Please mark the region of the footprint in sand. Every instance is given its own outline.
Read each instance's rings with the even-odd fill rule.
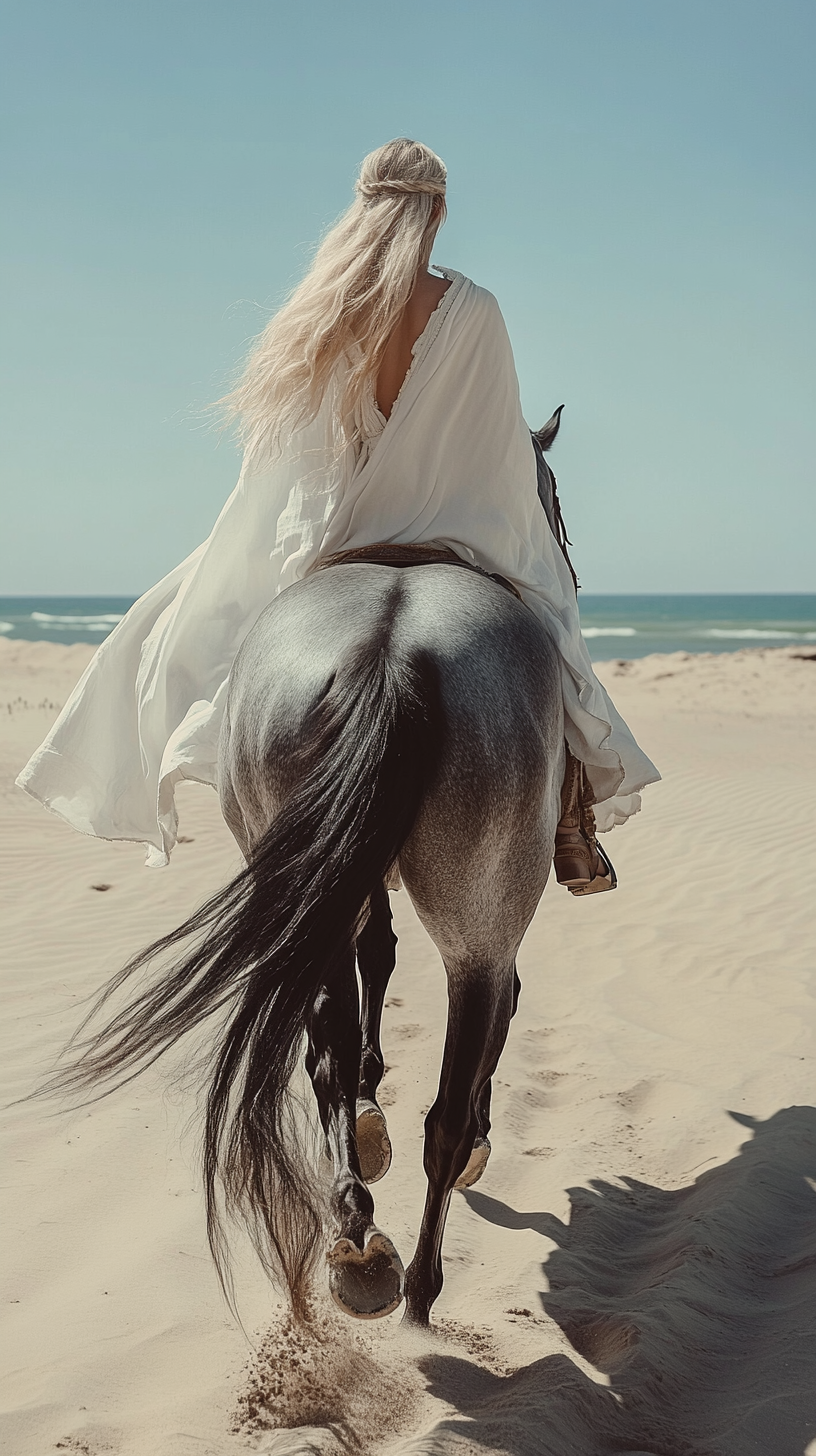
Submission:
[[[654,1085],[653,1079],[646,1078],[639,1081],[630,1088],[622,1090],[617,1094],[617,1100],[620,1106],[627,1111],[635,1113],[639,1112],[648,1101]]]
[[[112,1456],[121,1449],[122,1438],[120,1432],[109,1428],[89,1426],[78,1431],[64,1436],[55,1443],[55,1449],[67,1453],[67,1456]]]

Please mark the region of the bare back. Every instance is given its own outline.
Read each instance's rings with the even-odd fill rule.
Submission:
[[[376,401],[381,413],[388,419],[412,362],[413,346],[421,335],[444,294],[451,285],[450,279],[437,279],[426,272],[420,272],[401,319],[388,340],[376,383]]]

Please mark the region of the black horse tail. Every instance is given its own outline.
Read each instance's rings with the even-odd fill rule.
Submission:
[[[243,1220],[266,1271],[287,1287],[296,1316],[305,1316],[310,1279],[323,1231],[322,1199],[297,1134],[296,1107],[288,1087],[318,993],[353,946],[371,893],[393,863],[410,831],[438,758],[441,728],[437,675],[430,660],[418,654],[412,659],[376,645],[360,650],[340,667],[325,696],[309,714],[290,781],[295,785],[243,871],[177,928],[138,954],[106,985],[43,1091],[76,1093],[96,1088],[100,1097],[135,1077],[192,1029],[221,1011],[214,1043],[204,1138],[204,1173],[210,1246],[227,1296],[231,1290],[224,1212]],[[126,1001],[101,1030],[88,1033],[88,1025],[133,975],[160,959],[160,975]],[[175,952],[186,942],[192,942],[180,959]]]

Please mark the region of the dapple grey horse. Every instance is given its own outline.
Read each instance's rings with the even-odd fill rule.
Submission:
[[[209,1236],[222,1278],[227,1259],[224,1211],[244,1219],[266,1270],[286,1285],[296,1314],[306,1317],[316,1258],[327,1249],[331,1294],[348,1313],[365,1319],[388,1313],[405,1299],[407,1320],[425,1325],[442,1285],[441,1243],[452,1189],[475,1181],[487,1163],[491,1082],[518,999],[517,952],[543,891],[551,866],[564,763],[563,710],[556,650],[533,612],[494,580],[450,563],[395,568],[355,562],[318,571],[281,594],[263,611],[234,660],[220,745],[218,787],[224,816],[247,861],[245,869],[178,928],[137,956],[103,991],[97,1009],[135,973],[158,958],[162,972],[83,1043],[55,1080],[65,1088],[124,1081],[204,1020],[220,1012],[207,1105],[204,1147]],[[396,953],[386,886],[397,873],[441,956],[448,980],[448,1024],[438,1091],[425,1123],[426,1202],[414,1258],[405,1272],[393,1243],[376,1227],[371,1185],[387,1170],[391,1148],[376,1093],[383,1073],[379,1018]],[[304,1146],[291,1082],[306,1038],[306,1060],[333,1169],[329,1195]],[[542,453],[557,431],[560,410],[535,438],[542,502],[561,541],[556,495]]]

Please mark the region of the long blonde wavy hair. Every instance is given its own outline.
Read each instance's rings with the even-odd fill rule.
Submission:
[[[286,437],[314,420],[335,373],[338,381],[337,414],[343,440],[357,439],[364,397],[373,387],[388,340],[410,296],[418,271],[428,265],[435,235],[445,216],[446,167],[438,156],[421,143],[399,137],[367,155],[355,185],[356,199],[323,239],[307,274],[256,341],[236,386],[221,402],[229,418],[237,419],[241,442],[253,458],[276,454]]]

